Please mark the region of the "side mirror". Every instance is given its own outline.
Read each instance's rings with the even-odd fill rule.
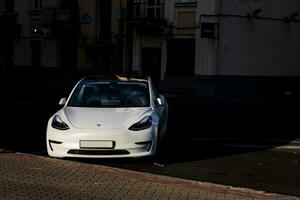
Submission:
[[[165,96],[161,95],[159,95],[159,97],[161,100],[162,105],[165,105],[166,103],[166,101]]]
[[[59,102],[59,106],[60,105],[62,106],[66,104],[67,99],[65,98],[61,98]]]
[[[160,105],[161,107],[162,103],[162,99],[160,98],[155,99],[157,100],[158,105]]]

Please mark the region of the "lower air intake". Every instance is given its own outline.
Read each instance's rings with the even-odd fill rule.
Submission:
[[[69,149],[68,154],[86,155],[126,155],[130,154],[130,152],[126,150],[70,150]]]

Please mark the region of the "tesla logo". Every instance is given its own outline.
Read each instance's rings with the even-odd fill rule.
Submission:
[[[96,124],[98,128],[99,126],[100,128],[101,124]]]

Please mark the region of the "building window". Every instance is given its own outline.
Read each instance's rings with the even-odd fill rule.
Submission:
[[[177,0],[174,2],[179,3],[196,3],[196,0]]]
[[[196,22],[195,19],[196,18],[195,16],[196,14],[194,10],[179,10],[177,9],[176,15],[177,27],[176,34],[181,35],[194,35],[195,31]]]
[[[187,7],[185,6],[189,7],[191,6],[196,7],[197,3],[197,1],[195,0],[176,0],[175,3],[176,7]]]
[[[32,3],[32,8],[35,9],[41,9],[42,5],[42,0],[33,0]]]
[[[134,3],[134,16],[137,17],[141,17],[154,18],[158,19],[162,17],[163,16],[163,12],[164,0],[146,0],[148,1],[140,0],[135,0]]]
[[[10,13],[14,12],[14,5],[15,1],[13,0],[5,0],[5,12]]]
[[[154,18],[160,18],[160,10],[161,6],[160,4],[160,0],[148,0],[147,5],[147,17]]]

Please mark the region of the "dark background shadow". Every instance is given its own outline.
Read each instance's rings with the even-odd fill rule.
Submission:
[[[294,97],[266,98],[255,101],[251,99],[225,98],[216,97],[212,98],[200,98],[195,94],[191,92],[173,93],[162,88],[161,91],[166,97],[169,104],[169,115],[168,134],[163,143],[162,151],[159,156],[165,162],[184,162],[190,160],[198,159],[195,148],[207,146],[222,146],[225,142],[252,143],[259,143],[272,147],[277,145],[281,145],[299,137],[299,111],[298,98]],[[53,73],[41,73],[37,76],[33,76],[24,72],[10,78],[2,83],[2,95],[0,101],[3,117],[1,121],[4,130],[1,135],[0,144],[2,148],[25,152],[41,152],[45,151],[45,137],[47,122],[50,116],[54,114],[61,107],[57,104],[61,97],[67,97],[75,84],[81,78],[87,74],[81,73],[74,73],[69,76],[67,72]]]
[[[159,154],[153,159],[70,159],[81,162],[104,165],[177,177],[242,187],[248,187],[256,189],[300,196],[298,184],[300,180],[298,176],[299,166],[293,161],[297,161],[297,154],[290,153],[284,154],[280,152],[267,151],[286,144],[300,137],[299,128],[299,112],[298,99],[293,97],[275,98],[266,98],[260,101],[253,101],[249,99],[225,98],[221,97],[207,98],[198,98],[193,92],[174,93],[163,88],[159,90],[165,95],[169,104],[169,115],[168,134],[162,143]],[[4,149],[46,156],[46,130],[48,119],[61,107],[57,105],[61,97],[67,97],[73,86],[84,74],[77,74],[70,76],[62,73],[35,77],[19,75],[2,83],[2,94],[0,103],[2,116],[1,123],[2,130],[0,136],[0,149]],[[235,148],[234,145],[250,145],[250,148]],[[261,148],[251,148],[251,145],[261,146]]]

